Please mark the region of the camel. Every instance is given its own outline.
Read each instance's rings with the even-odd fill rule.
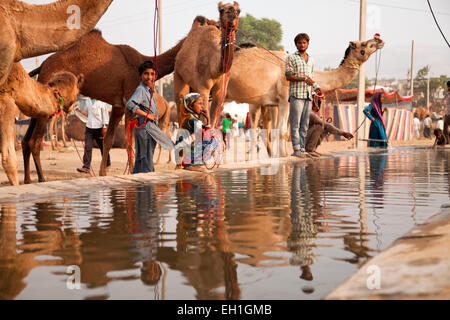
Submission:
[[[153,60],[153,57],[143,55],[133,48],[127,45],[112,45],[103,38],[99,30],[93,30],[85,36],[71,48],[56,53],[45,60],[39,68],[30,72],[31,77],[39,73],[38,82],[45,82],[54,73],[60,70],[66,70],[77,74],[84,73],[85,81],[80,93],[86,96],[103,101],[113,106],[107,131],[104,140],[104,154],[107,155],[112,147],[116,130],[125,112],[125,103],[130,98],[140,81],[138,66],[146,60]],[[40,182],[45,181],[40,163],[40,146],[45,132],[48,119],[33,119],[22,143],[25,171],[25,183],[32,183],[29,174],[29,156],[32,152]],[[158,77],[162,77],[173,72],[176,55],[183,44],[184,38],[176,46],[157,57]],[[159,117],[159,125],[162,130],[167,132],[169,114],[168,110],[168,104],[161,95],[155,94]],[[106,176],[106,163],[107,157],[102,157],[99,176]],[[129,153],[129,171],[133,168],[134,160]],[[126,113],[126,126],[131,118],[132,114]],[[129,144],[129,151],[131,151],[133,139]],[[133,129],[130,136],[133,137]]]
[[[216,121],[216,113],[220,114],[217,109],[224,106],[219,106],[226,90],[227,77],[228,71],[233,59],[234,40],[240,13],[239,5],[236,1],[232,4],[224,4],[221,2],[217,5],[220,13],[220,20],[219,24],[213,21],[200,16],[196,17],[182,47],[177,55],[175,63],[174,80],[174,95],[178,110],[180,120],[180,124],[186,115],[180,103],[183,97],[189,93],[190,88],[201,95],[206,109],[212,122]],[[212,97],[212,103],[210,104],[209,99],[211,93]]]
[[[287,53],[279,51],[273,51],[269,52],[263,49],[255,47],[246,47],[236,51],[231,69],[226,100],[250,104],[252,129],[256,129],[260,113],[260,107],[265,106],[278,106],[279,117],[272,116],[275,127],[279,129],[281,138],[280,151],[280,156],[286,156],[286,147],[288,134],[287,126],[289,111],[289,84],[285,77],[285,61]],[[369,59],[370,55],[385,45],[381,39],[371,39],[367,41],[352,41],[346,50],[344,58],[338,68],[328,71],[314,70],[314,79],[320,86],[325,93],[342,87],[351,82],[358,72],[359,66]],[[270,155],[270,144],[268,140],[267,144]],[[266,123],[265,128],[271,125]]]
[[[64,49],[69,47],[95,27],[98,22],[113,0],[63,0],[43,5],[33,5],[15,0],[2,0],[0,4],[0,86],[5,82],[14,63],[23,59],[37,56]],[[79,26],[75,25],[79,21]],[[75,16],[79,13],[80,17]]]
[[[72,105],[76,100],[84,77],[81,73],[78,77],[69,72],[59,72],[52,75],[47,82],[47,86],[41,84],[30,78],[20,63],[15,63],[12,68],[6,81],[0,88],[0,128],[2,139],[1,143],[2,159],[2,164],[9,180],[12,185],[18,185],[17,166],[17,160],[14,145],[14,122],[15,104],[26,115],[32,117],[50,117],[62,109],[67,112],[70,111]]]

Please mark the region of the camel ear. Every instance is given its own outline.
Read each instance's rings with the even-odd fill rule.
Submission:
[[[221,0],[218,5],[218,8],[220,11],[221,7],[223,7],[223,4]]]
[[[350,44],[349,45],[351,49],[356,49],[357,47],[356,43],[352,41],[348,43]]]
[[[78,87],[80,88],[82,87],[84,83],[85,77],[83,74],[79,74],[81,75],[78,75],[77,80],[78,78]]]
[[[235,1],[234,0],[234,5],[235,9],[240,11],[239,3]]]

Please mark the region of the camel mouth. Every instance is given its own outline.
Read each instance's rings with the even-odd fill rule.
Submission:
[[[377,49],[382,49],[384,47],[385,43],[383,40],[379,39],[374,39],[378,42],[377,45]]]

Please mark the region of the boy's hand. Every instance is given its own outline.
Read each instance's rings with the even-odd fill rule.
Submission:
[[[309,77],[305,75],[304,77],[305,79],[305,83],[306,81],[307,85],[312,86],[315,82]]]

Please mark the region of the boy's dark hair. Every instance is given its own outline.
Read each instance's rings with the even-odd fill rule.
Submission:
[[[226,118],[231,119],[231,116],[228,112],[226,115]]]
[[[139,66],[138,70],[140,75],[142,75],[146,69],[153,69],[155,70],[152,60],[146,60]]]
[[[438,128],[437,128],[435,129],[434,130],[434,135],[437,136],[438,136],[438,134],[442,133],[442,130]]]
[[[300,33],[295,37],[294,42],[296,45],[298,41],[302,39],[305,39],[309,44],[310,39],[308,35],[309,34],[304,33]]]
[[[450,80],[448,81],[447,82],[447,86],[450,87]]]

